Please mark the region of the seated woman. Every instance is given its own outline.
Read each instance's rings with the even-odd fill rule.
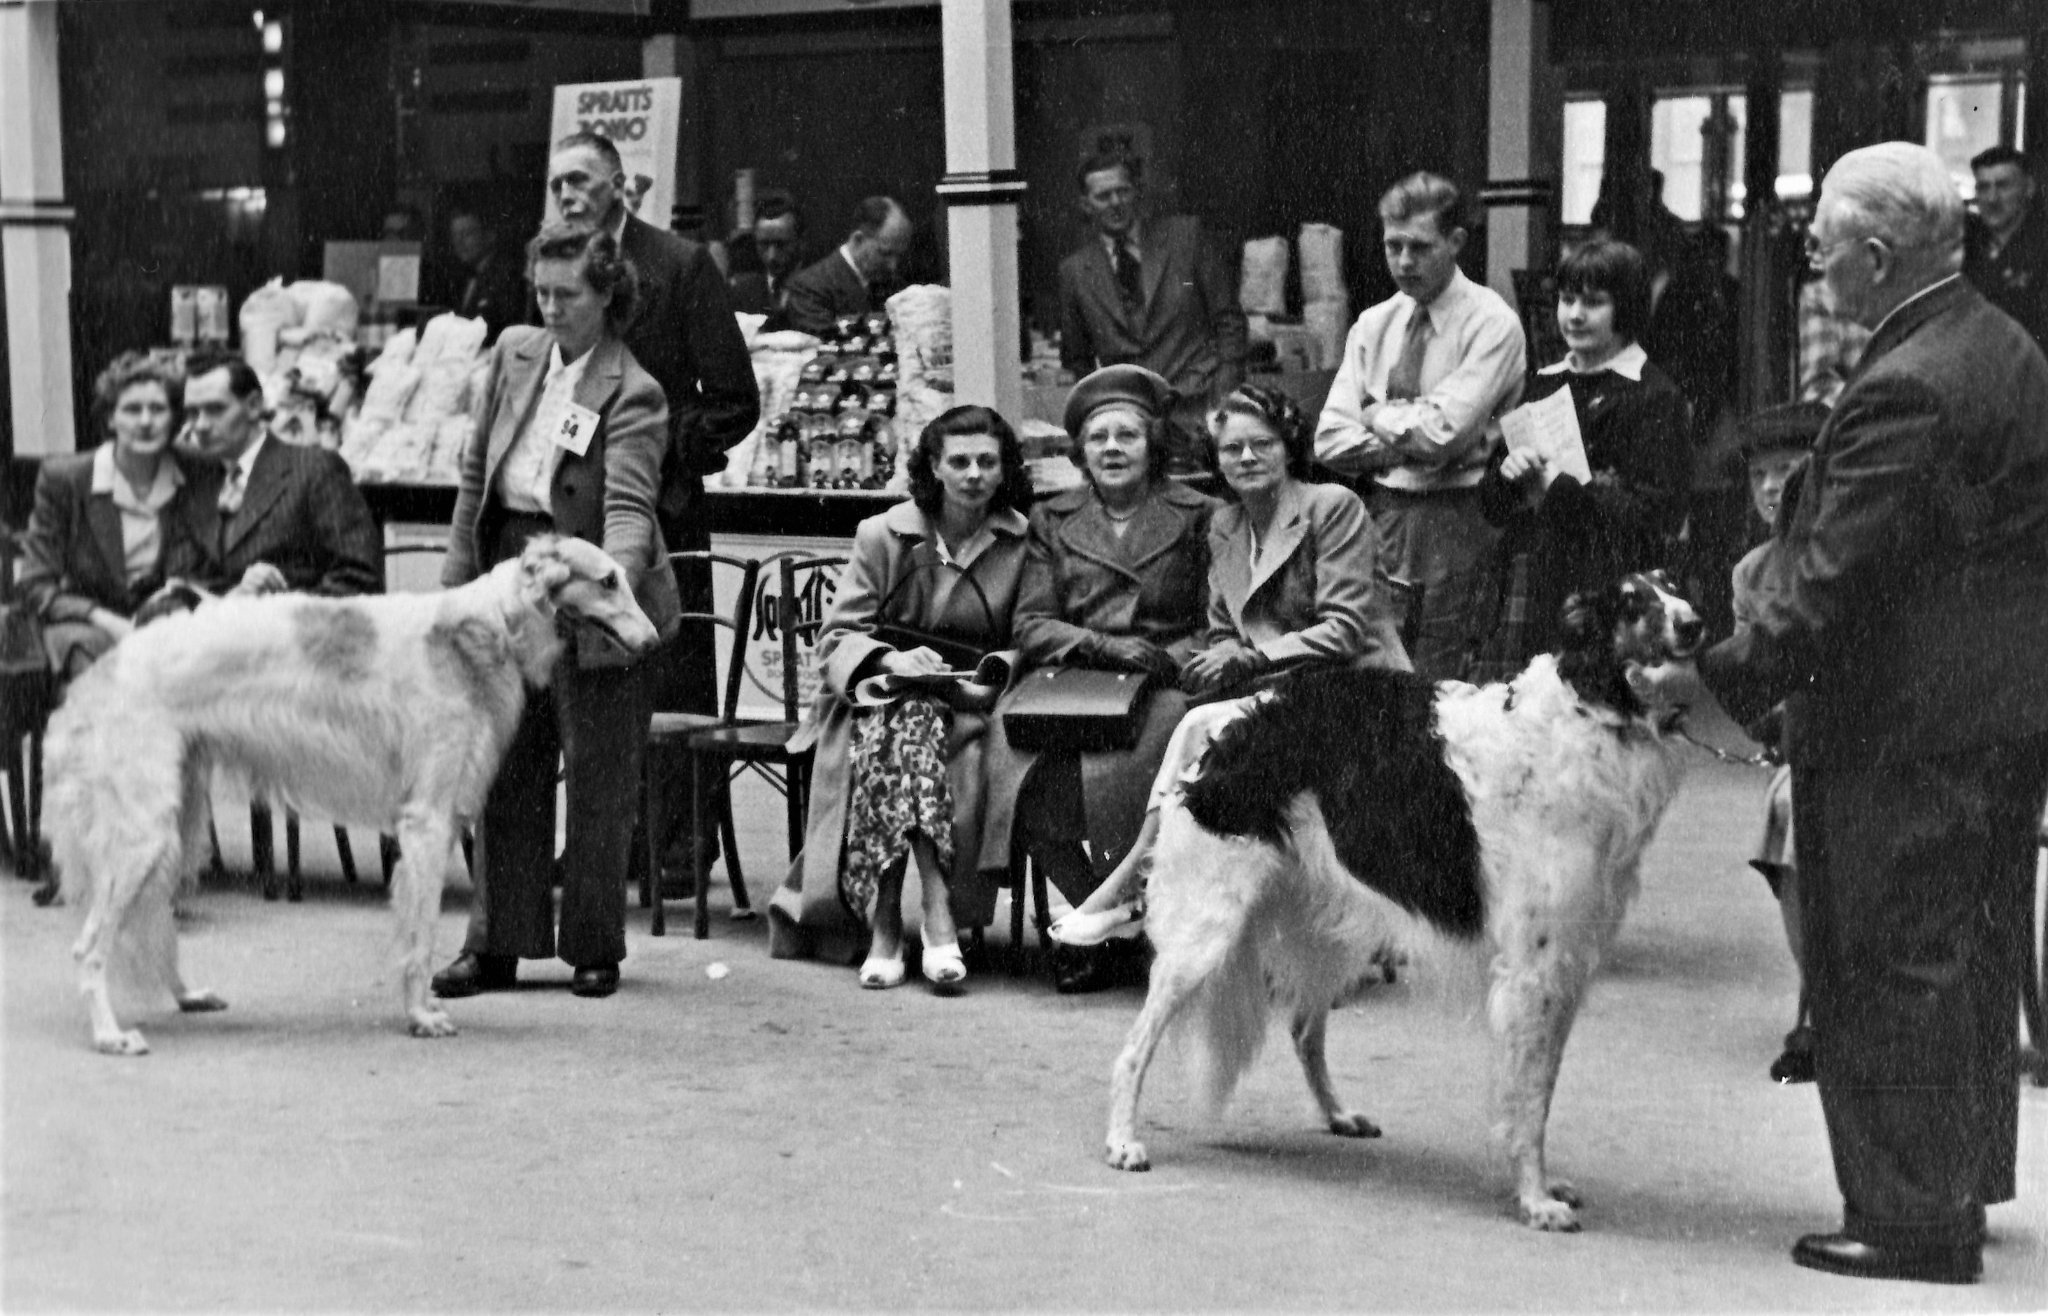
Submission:
[[[49,459],[38,474],[20,581],[23,595],[42,620],[51,669],[63,683],[73,679],[132,629],[134,614],[157,588],[173,577],[209,580],[217,574],[217,500],[222,477],[218,464],[172,448],[183,382],[173,366],[130,352],[114,360],[95,380],[92,427],[112,440],[89,452]]]
[[[1339,485],[1305,483],[1312,452],[1312,425],[1292,399],[1277,391],[1246,384],[1228,395],[1211,420],[1212,455],[1234,503],[1215,512],[1209,530],[1209,603],[1205,646],[1182,667],[1181,686],[1197,703],[1177,726],[1156,776],[1139,838],[1117,868],[1078,909],[1054,925],[1051,935],[1067,945],[1091,945],[1136,934],[1143,928],[1138,883],[1159,827],[1159,810],[1219,727],[1238,714],[1263,683],[1286,671],[1321,664],[1411,670],[1407,654],[1386,612],[1376,576],[1376,529],[1358,496]]]
[[[1480,682],[1514,676],[1534,656],[1554,649],[1564,600],[1574,590],[1605,583],[1626,572],[1668,565],[1668,544],[1683,522],[1691,481],[1692,463],[1687,404],[1675,383],[1648,359],[1637,339],[1650,313],[1649,279],[1643,257],[1627,243],[1594,239],[1576,249],[1558,265],[1557,321],[1569,350],[1565,358],[1537,372],[1524,395],[1529,402],[1569,389],[1592,477],[1587,485],[1530,449],[1501,452],[1479,487],[1483,514],[1505,530],[1497,550],[1500,604],[1492,633],[1482,645],[1470,679]]]
[[[1024,559],[1030,486],[1020,445],[1010,425],[988,407],[958,406],[937,417],[922,433],[909,462],[910,500],[861,523],[819,638],[816,660],[823,683],[806,735],[816,746],[805,848],[769,904],[771,953],[780,959],[809,956],[821,937],[868,934],[859,985],[877,990],[905,980],[903,906],[906,856],[915,855],[922,884],[922,974],[937,988],[950,991],[967,976],[956,937],[958,924],[983,925],[992,917],[996,887],[977,872],[985,791],[984,744],[997,689],[954,682],[872,707],[854,703],[855,688],[870,675],[922,676],[956,669],[962,654],[1006,649]]]
[[[1007,868],[1012,820],[1026,849],[1066,900],[1079,903],[1130,848],[1146,810],[1149,785],[1188,701],[1175,686],[1182,666],[1193,653],[1206,615],[1208,530],[1215,501],[1167,477],[1166,418],[1175,396],[1167,380],[1137,365],[1115,365],[1093,372],[1075,387],[1064,409],[1072,460],[1085,471],[1086,483],[1034,508],[1015,622],[1016,643],[1027,665],[1088,666],[1150,673],[1157,679],[1140,733],[1132,749],[1084,754],[1034,754],[1013,748],[1002,730],[1002,705],[990,751],[990,811],[983,838],[983,868]],[[1107,986],[1110,965],[1096,949],[1065,955],[1055,968],[1055,987],[1065,994]]]

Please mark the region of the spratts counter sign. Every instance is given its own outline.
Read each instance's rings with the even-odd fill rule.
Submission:
[[[641,220],[668,229],[675,196],[675,176],[680,115],[681,79],[670,77],[604,83],[558,85],[554,91],[550,142],[580,131],[599,133],[617,146],[624,167],[626,203]],[[544,220],[557,218],[550,198],[544,201]]]

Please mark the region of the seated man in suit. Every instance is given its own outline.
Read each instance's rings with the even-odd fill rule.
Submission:
[[[506,326],[523,321],[528,303],[524,277],[517,258],[505,256],[498,248],[496,232],[490,223],[474,210],[457,210],[448,221],[449,247],[458,265],[447,289],[455,313],[467,318],[482,318],[487,326],[486,345],[493,343]]]
[[[382,533],[338,453],[292,445],[269,435],[260,379],[243,360],[229,355],[197,356],[190,362],[183,395],[188,422],[182,442],[202,457],[220,464],[223,474],[217,506],[218,557],[221,587],[241,583],[265,592],[285,590],[332,596],[382,592]]]
[[[896,282],[898,268],[911,243],[915,228],[899,203],[883,195],[864,199],[856,211],[854,226],[844,243],[829,255],[796,273],[789,281],[786,301],[787,327],[822,337],[830,332],[839,317],[864,314],[882,305]]]
[[[786,193],[772,192],[761,197],[752,229],[742,236],[749,240],[743,245],[751,248],[751,259],[742,266],[742,244],[737,238],[732,245],[734,271],[729,280],[733,311],[768,316],[767,329],[785,328],[790,277],[797,271],[801,257],[802,217]]]
[[[1113,364],[1136,364],[1167,378],[1179,400],[1173,420],[1206,445],[1206,412],[1243,381],[1248,331],[1230,269],[1205,239],[1199,220],[1187,215],[1146,220],[1142,213],[1142,183],[1138,161],[1119,153],[1099,153],[1084,160],[1078,171],[1080,211],[1094,230],[1089,241],[1064,259],[1059,269],[1063,366],[1079,377]]]

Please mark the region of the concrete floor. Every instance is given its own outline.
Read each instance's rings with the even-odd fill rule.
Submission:
[[[2025,1090],[2021,1201],[1993,1210],[1984,1284],[1958,1289],[1837,1279],[1792,1267],[1786,1251],[1798,1233],[1835,1227],[1838,1208],[1814,1089],[1774,1087],[1764,1076],[1793,1006],[1793,973],[1764,884],[1743,865],[1764,783],[1760,772],[1702,763],[1652,849],[1643,897],[1573,1035],[1551,1125],[1552,1164],[1587,1196],[1586,1233],[1542,1236],[1513,1223],[1506,1170],[1487,1143],[1482,1035],[1413,973],[1333,1019],[1329,1051],[1339,1086],[1388,1131],[1373,1143],[1322,1134],[1285,1045],[1269,1051],[1226,1116],[1204,1117],[1171,1061],[1156,1070],[1144,1113],[1154,1172],[1118,1175],[1099,1160],[1108,1068],[1141,998],[1136,990],[1062,999],[1041,978],[977,974],[964,997],[858,992],[849,968],[769,960],[762,924],[729,922],[721,885],[712,940],[651,939],[636,907],[623,991],[602,1003],[569,997],[564,965],[529,966],[523,990],[454,1003],[461,1037],[426,1043],[404,1035],[380,890],[331,876],[331,838],[307,826],[314,876],[304,905],[265,904],[243,885],[202,892],[184,926],[187,978],[230,999],[227,1014],[141,1018],[155,1053],[122,1061],[93,1053],[67,955],[76,917],[31,906],[26,883],[0,882],[2,1308],[416,1311],[856,1309],[1570,1311],[2021,1311],[2048,1307],[2048,1091]],[[758,900],[780,866],[779,806],[749,794],[747,855]],[[440,923],[440,945],[457,946],[468,897],[458,886]]]

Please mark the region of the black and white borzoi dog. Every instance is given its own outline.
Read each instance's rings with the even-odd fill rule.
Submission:
[[[644,653],[659,641],[617,562],[590,543],[546,536],[476,580],[452,590],[334,600],[289,594],[219,600],[135,631],[71,686],[46,735],[49,834],[68,901],[85,911],[74,952],[98,1050],[136,1056],[149,1049],[140,1031],[122,1028],[113,1005],[118,993],[125,1009],[169,999],[188,1012],[224,1008],[214,992],[186,987],[179,974],[171,898],[209,854],[209,781],[215,768],[238,775],[304,811],[397,834],[403,855],[392,877],[404,1003],[414,1036],[452,1036],[456,1027],[428,993],[433,934],[445,872],[462,829],[476,820],[525,705],[527,686],[546,686],[564,644],[557,618],[601,631],[628,653]]]
[[[1209,1100],[1220,1107],[1260,1049],[1269,1007],[1286,1011],[1310,1089],[1332,1133],[1375,1138],[1380,1130],[1336,1097],[1323,1053],[1330,1008],[1376,974],[1375,964],[1389,947],[1435,948],[1490,960],[1487,1013],[1499,1050],[1497,1129],[1514,1164],[1521,1217],[1540,1230],[1576,1230],[1575,1192],[1545,1176],[1544,1130],[1565,1041],[1587,984],[1637,890],[1639,861],[1682,776],[1671,714],[1646,708],[1627,681],[1628,668],[1688,657],[1700,640],[1701,623],[1659,576],[1639,574],[1569,601],[1561,652],[1540,657],[1511,682],[1479,687],[1381,671],[1321,671],[1290,678],[1221,730],[1163,817],[1148,890],[1146,930],[1156,951],[1146,1002],[1114,1069],[1106,1157],[1117,1169],[1146,1170],[1150,1160],[1135,1131],[1140,1087],[1157,1045],[1172,1026],[1187,1025],[1205,1067]]]

